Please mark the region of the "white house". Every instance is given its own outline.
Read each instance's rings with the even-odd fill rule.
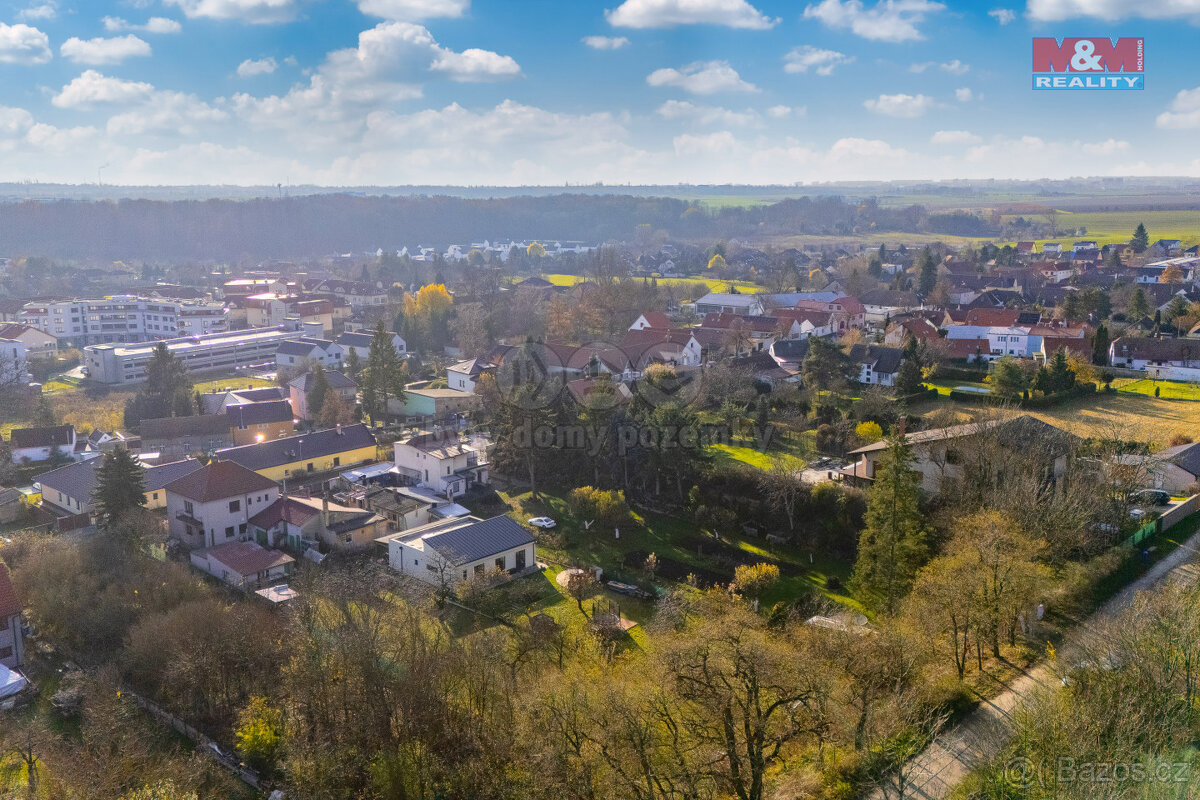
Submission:
[[[23,623],[21,619],[22,605],[17,596],[5,564],[0,561],[0,666],[16,669],[24,663]]]
[[[27,359],[55,358],[58,353],[58,342],[57,338],[39,329],[28,325],[14,323],[0,326],[0,339],[20,342],[25,348]]]
[[[95,509],[94,495],[98,484],[98,470],[104,459],[97,457],[58,468],[36,476],[35,485],[42,495],[42,503],[75,515],[92,513]],[[145,491],[146,507],[150,509],[162,508],[166,506],[165,485],[204,466],[197,459],[187,459],[153,466],[143,464],[143,479]]]
[[[1041,346],[1041,337],[1031,335],[1027,328],[1000,326],[950,325],[947,329],[947,340],[964,339],[979,340],[984,339],[988,340],[989,352],[985,355],[989,361],[1005,355],[1017,357],[1034,357]]]
[[[28,379],[27,367],[28,353],[25,344],[16,339],[0,338],[0,383],[11,385],[25,383]]]
[[[303,336],[280,342],[276,351],[276,365],[284,367],[303,365],[309,362],[317,362],[328,368],[341,369],[344,352],[341,346],[332,341]]]
[[[84,454],[77,452],[77,436],[73,425],[67,424],[63,426],[35,428],[14,429],[11,433],[10,446],[12,463],[19,465],[28,462],[48,461],[55,453],[65,457],[80,460]],[[88,457],[97,456],[97,452],[89,452]]]
[[[858,382],[867,385],[893,386],[895,377],[903,360],[903,349],[876,345],[859,344],[852,347],[849,354],[850,360],[859,366]]]
[[[253,541],[235,541],[191,553],[190,560],[194,566],[226,583],[243,590],[254,591],[286,578],[291,572],[295,559],[281,551],[264,547]]]
[[[488,480],[486,445],[482,440],[460,438],[453,430],[437,433],[424,433],[394,443],[394,462],[398,470],[416,485],[428,488],[447,498],[457,497],[476,484],[486,484]]]
[[[279,498],[279,487],[275,482],[233,461],[215,461],[168,484],[164,488],[170,534],[190,548],[210,548],[218,545],[245,540],[249,535],[249,519]]]
[[[764,306],[762,300],[755,294],[710,293],[695,301],[695,307],[698,314],[715,313],[727,313],[751,316],[764,316]]]
[[[365,363],[368,356],[371,344],[374,339],[374,333],[367,331],[359,331],[357,332],[346,332],[340,335],[336,342],[341,348],[343,352],[343,358],[348,357],[351,350],[356,352],[361,362]],[[391,333],[391,341],[395,352],[402,356],[406,354],[406,342],[399,334]]]
[[[502,515],[485,520],[471,516],[444,520],[386,536],[376,540],[387,547],[390,567],[396,571],[439,586],[453,586],[462,580],[495,572],[518,572],[536,564],[536,547],[534,538],[528,530],[507,516]]]
[[[660,311],[648,311],[639,315],[637,319],[631,324],[628,330],[633,331],[638,331],[650,328],[661,329],[669,329],[671,325],[670,321],[666,314]]]

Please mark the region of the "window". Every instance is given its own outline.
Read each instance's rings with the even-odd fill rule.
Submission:
[[[13,653],[13,646],[8,646],[0,648],[0,660],[5,659],[12,657]]]
[[[158,493],[156,492],[155,491],[152,495],[152,499],[156,501],[158,500]]]
[[[225,537],[230,538],[234,536],[235,532],[235,528],[233,526],[229,526],[225,528]]]
[[[244,535],[247,530],[247,523],[243,523],[238,526],[239,535]]]
[[[525,568],[526,564],[526,552],[523,548],[515,553],[515,568],[519,570]]]
[[[240,500],[229,501],[229,510],[231,513],[240,511],[241,507]]]
[[[480,564],[474,565],[473,571],[475,575],[482,575],[484,572],[484,565]]]
[[[505,556],[501,556],[495,559],[495,565],[497,569],[502,570],[506,569],[506,560]]]
[[[194,515],[194,509],[193,504],[189,501],[184,501],[184,507],[185,513],[190,516]]]
[[[336,467],[340,466],[340,457],[334,457],[333,462],[333,466]]]
[[[314,471],[314,466],[313,462],[309,462],[306,466],[306,471],[310,472]]]

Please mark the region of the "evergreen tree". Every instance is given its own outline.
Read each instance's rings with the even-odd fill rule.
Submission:
[[[407,375],[406,371],[392,341],[392,334],[380,320],[375,329],[373,337],[368,353],[364,381],[364,407],[373,422],[388,415],[389,399],[394,398],[403,403],[403,388]],[[367,398],[369,394],[371,408],[367,409]]]
[[[912,469],[912,452],[903,437],[898,435],[889,439],[886,450],[878,465],[875,482],[867,494],[866,526],[860,535],[857,558],[851,580],[852,589],[867,599],[874,608],[889,614],[895,610],[898,602],[910,589],[917,573],[928,557],[926,524],[920,509],[920,473]]]
[[[1132,237],[1130,242],[1133,247],[1135,253],[1142,253],[1149,247],[1149,236],[1144,224],[1139,222]]]
[[[33,422],[36,427],[54,427],[58,425],[58,419],[54,410],[49,401],[49,397],[44,392],[38,395]]]
[[[805,385],[815,390],[826,390],[835,388],[849,379],[852,371],[849,359],[836,345],[823,338],[813,337],[808,340],[809,345],[807,354],[802,364],[802,375]]]
[[[314,420],[318,420],[330,391],[330,385],[322,364],[316,363],[311,371],[312,379],[311,386],[306,396],[307,409],[310,417]]]
[[[345,373],[351,380],[358,381],[362,368],[357,348],[352,347],[347,355],[344,366]]]
[[[1020,364],[1011,356],[1006,355],[996,361],[990,379],[992,393],[1002,398],[1009,400],[1017,398],[1026,387],[1026,378]]]
[[[927,246],[922,251],[917,260],[918,284],[918,293],[923,297],[929,297],[936,285],[938,276],[937,263],[930,250]]]
[[[142,419],[190,416],[196,411],[193,399],[194,389],[186,367],[181,360],[172,355],[164,343],[160,342],[155,348],[153,354],[146,367],[146,379],[135,396],[125,406],[125,423],[127,427],[136,428]]]
[[[915,337],[909,336],[905,343],[903,359],[897,373],[895,380],[896,391],[899,396],[904,397],[917,394],[923,390],[923,377],[921,361]]]
[[[113,530],[117,522],[129,512],[145,506],[144,470],[126,447],[118,447],[103,456],[101,465],[97,468],[97,484],[93,497],[100,527],[107,530]]]
[[[1110,341],[1109,333],[1107,327],[1101,322],[1097,328],[1093,337],[1092,342],[1093,350],[1092,359],[1093,364],[1100,365],[1108,365]]]
[[[1128,321],[1135,324],[1139,322],[1149,314],[1149,303],[1144,289],[1139,287],[1131,296],[1127,305],[1127,315]]]

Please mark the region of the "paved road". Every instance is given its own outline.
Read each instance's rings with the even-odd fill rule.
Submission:
[[[992,759],[1011,735],[1010,717],[1016,707],[1043,687],[1061,688],[1060,679],[1049,664],[1040,663],[1013,681],[1006,690],[980,704],[976,710],[942,734],[915,760],[905,797],[917,800],[942,800],[975,769]],[[1068,634],[1064,645],[1059,648],[1060,662],[1070,661],[1072,649],[1087,641],[1089,635],[1128,607],[1137,593],[1155,588],[1168,581],[1194,582],[1200,575],[1197,557],[1200,546],[1199,532],[1153,567],[1143,576],[1112,598]],[[882,791],[877,790],[870,795],[871,800],[886,800]]]

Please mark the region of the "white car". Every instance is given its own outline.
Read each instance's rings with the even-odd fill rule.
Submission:
[[[555,520],[551,518],[542,516],[528,519],[527,521],[529,525],[542,529],[553,529],[556,525]]]

